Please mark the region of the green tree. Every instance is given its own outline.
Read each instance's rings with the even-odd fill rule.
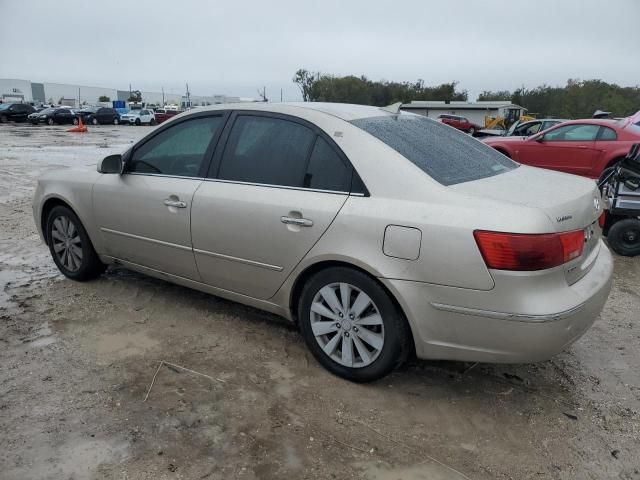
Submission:
[[[485,90],[478,96],[477,101],[512,101],[512,97],[513,95],[510,91],[506,90],[494,91],[489,91]]]
[[[99,102],[111,102],[110,97],[106,96],[107,95],[103,95],[99,97]]]
[[[468,99],[467,91],[457,91],[457,82],[453,82],[431,87],[425,86],[423,80],[419,79],[415,82],[392,82],[384,80],[378,81],[369,80],[366,76],[359,76],[350,75],[341,77],[299,69],[293,79],[300,88],[304,101],[340,102],[381,106],[389,105],[398,102],[408,103],[413,100],[425,100],[464,101]]]
[[[142,95],[140,90],[134,90],[132,91],[131,91],[130,95],[127,101],[130,102],[141,102],[142,100]]]

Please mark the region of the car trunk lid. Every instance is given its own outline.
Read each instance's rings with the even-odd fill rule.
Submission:
[[[546,214],[550,221],[550,231],[541,233],[558,233],[579,230],[584,232],[585,243],[582,255],[563,265],[569,285],[574,283],[587,273],[595,261],[600,238],[602,233],[597,221],[602,211],[602,204],[600,194],[594,181],[576,176],[522,165],[514,170],[498,175],[474,181],[459,184],[447,187],[460,193],[538,209]]]

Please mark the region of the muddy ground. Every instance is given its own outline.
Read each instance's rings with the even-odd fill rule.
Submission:
[[[90,127],[89,134],[71,134],[63,127],[0,125],[0,479],[342,479],[346,478],[387,479],[640,479],[640,259],[616,257],[614,289],[601,317],[581,341],[549,361],[533,365],[493,365],[416,361],[382,381],[368,385],[354,385],[327,374],[310,356],[295,329],[275,316],[120,269],[111,269],[97,281],[77,283],[61,278],[35,230],[30,204],[36,176],[45,170],[95,164],[99,158],[122,149],[149,130],[145,127]],[[161,360],[204,374],[200,375],[166,365],[157,370]],[[154,373],[156,380],[145,402]]]

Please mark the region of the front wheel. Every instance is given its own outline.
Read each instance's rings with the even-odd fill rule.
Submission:
[[[1,115],[0,118],[0,123],[6,123],[8,122],[8,118],[4,115]]]
[[[136,126],[140,126],[141,125],[141,121],[139,118],[135,120],[135,124]]]
[[[412,350],[411,334],[406,320],[382,286],[362,272],[342,267],[322,271],[311,278],[303,288],[298,306],[298,318],[301,331],[307,345],[317,360],[328,370],[334,374],[354,382],[369,382],[382,378],[404,362]]]
[[[79,120],[77,118],[73,118],[72,123],[74,124],[72,125],[77,125],[79,124]]]
[[[94,125],[98,125],[99,122],[98,122],[97,118],[94,117],[92,120],[92,124]]]
[[[119,123],[120,123],[118,118],[116,118],[118,117],[114,118],[113,123],[115,125],[119,125]]]
[[[625,256],[635,256],[640,255],[640,219],[634,218],[626,218],[618,221],[611,226],[608,232],[607,237],[608,242],[611,247],[617,254]]]
[[[47,218],[46,233],[51,254],[59,270],[67,277],[73,280],[82,281],[93,279],[103,273],[106,267],[100,260],[94,249],[86,231],[77,216],[66,206],[57,206],[52,209]]]
[[[470,127],[468,131],[469,135],[474,136],[476,132],[476,129],[474,127]]]
[[[150,126],[154,126],[156,125],[156,121],[155,119],[151,119],[150,122]]]
[[[49,118],[48,120],[47,118],[47,124],[51,126],[53,126],[55,122],[54,122],[53,118]]]

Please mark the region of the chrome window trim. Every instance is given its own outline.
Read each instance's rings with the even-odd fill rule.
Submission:
[[[253,186],[273,188],[293,190],[308,191],[323,193],[335,194],[344,195],[354,195],[364,196],[364,194],[346,192],[344,191],[339,191],[316,189],[311,188],[299,187],[280,185],[270,184],[266,184],[251,182],[245,182],[241,181],[231,180],[212,178],[205,178],[204,181],[209,182],[213,182],[233,184],[248,185]]]
[[[121,175],[130,175],[143,176],[160,177],[196,180],[208,182],[213,182],[245,185],[283,189],[307,191],[322,193],[334,194],[363,197],[367,195],[362,193],[341,191],[326,190],[309,188],[288,186],[271,184],[267,184],[229,180],[211,178],[197,177],[181,176],[165,174],[160,174],[136,172],[125,172]]]
[[[147,176],[158,177],[175,178],[182,179],[197,180],[201,181],[206,179],[199,176],[195,177],[189,176],[182,176],[166,174],[145,173],[141,172],[125,172],[121,175],[126,175]]]

